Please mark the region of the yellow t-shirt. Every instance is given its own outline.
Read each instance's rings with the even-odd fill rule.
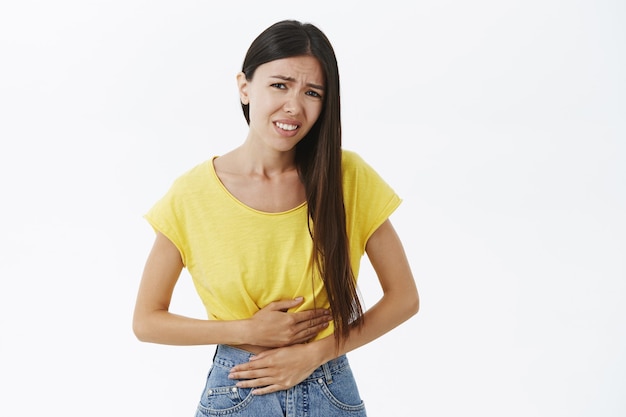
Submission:
[[[246,206],[229,193],[218,178],[211,159],[196,166],[177,178],[165,196],[150,209],[145,217],[155,230],[164,234],[177,247],[210,319],[221,320],[233,320],[249,318],[260,309],[272,302],[302,296],[305,300],[296,310],[330,307],[320,276],[313,272],[311,259],[312,243],[307,224],[307,207],[306,203],[285,212],[269,213],[259,211]],[[368,238],[400,204],[401,200],[379,175],[354,152],[344,150],[342,158],[344,197],[352,269],[356,278]],[[318,335],[317,339],[333,334],[332,324]]]

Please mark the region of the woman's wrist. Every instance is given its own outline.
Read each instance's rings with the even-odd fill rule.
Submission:
[[[332,335],[323,339],[317,340],[309,343],[305,345],[308,351],[308,356],[317,363],[321,365],[337,357],[335,347],[334,337]]]

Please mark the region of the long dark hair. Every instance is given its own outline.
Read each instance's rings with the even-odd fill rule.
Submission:
[[[252,80],[255,70],[262,64],[279,59],[306,55],[315,57],[319,61],[325,76],[325,87],[323,108],[317,121],[305,137],[296,146],[295,158],[299,173],[305,187],[309,219],[309,228],[313,241],[313,259],[324,283],[334,321],[337,346],[347,338],[353,324],[361,326],[363,312],[356,288],[355,278],[351,266],[343,194],[341,164],[341,125],[339,75],[337,62],[333,47],[323,32],[312,24],[291,20],[285,20],[276,23],[264,30],[251,44],[244,60],[242,70],[248,80]],[[241,103],[244,116],[249,125],[249,105]]]

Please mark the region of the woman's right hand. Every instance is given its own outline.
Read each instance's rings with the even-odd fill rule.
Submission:
[[[282,347],[309,341],[327,327],[332,318],[329,311],[325,309],[317,309],[291,313],[287,310],[299,306],[303,301],[302,296],[292,300],[275,301],[258,311],[249,321],[251,343],[258,346],[269,347]]]

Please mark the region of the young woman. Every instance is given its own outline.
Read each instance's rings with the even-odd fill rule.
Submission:
[[[341,149],[341,135],[338,68],[334,51],[326,36],[314,25],[282,20],[263,31],[251,44],[237,79],[240,98],[249,132],[244,142],[232,151],[201,163],[179,177],[161,200],[145,216],[156,232],[156,239],[146,263],[137,298],[132,329],[140,341],[178,345],[217,344],[215,355],[198,407],[197,416],[365,416],[365,410],[345,354],[377,338],[415,315],[420,307],[417,289],[402,244],[388,218],[400,203],[400,198],[356,153]],[[171,297],[180,272],[186,267],[206,308],[208,320],[183,317],[168,311]],[[355,288],[360,262],[366,252],[382,286],[383,296],[374,306],[364,312]]]

